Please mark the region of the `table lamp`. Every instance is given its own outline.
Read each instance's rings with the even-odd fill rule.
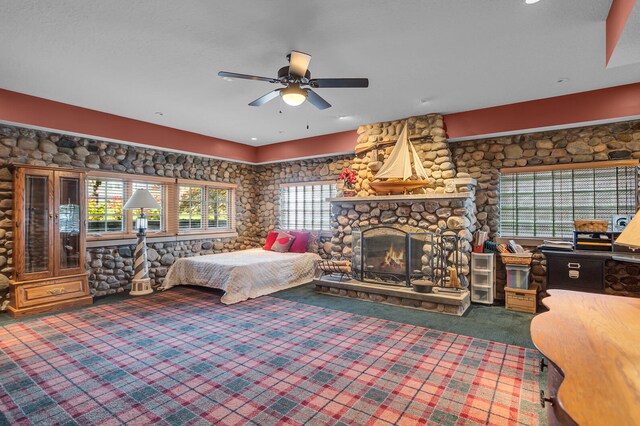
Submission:
[[[615,241],[615,244],[625,246],[630,248],[634,251],[640,248],[640,209],[635,215],[631,221],[627,224],[623,231],[618,237]]]
[[[150,192],[146,189],[137,189],[124,206],[124,209],[140,209],[140,214],[136,221],[137,235],[138,239],[134,255],[134,277],[132,281],[131,295],[144,295],[152,293],[151,281],[148,274],[146,240],[146,231],[148,222],[144,214],[144,209],[159,209],[159,205]]]

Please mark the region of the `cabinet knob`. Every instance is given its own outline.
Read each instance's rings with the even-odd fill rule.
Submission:
[[[549,366],[544,358],[541,358],[539,364],[540,372],[541,372],[545,371],[543,370]]]
[[[546,398],[545,395],[544,390],[540,390],[540,403],[543,409],[544,408],[545,408],[547,402],[553,406],[555,403],[555,398]]]

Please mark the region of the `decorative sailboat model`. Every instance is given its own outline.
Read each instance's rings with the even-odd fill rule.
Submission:
[[[376,179],[387,179],[383,181],[370,182],[370,186],[379,194],[406,194],[411,191],[421,188],[429,184],[428,177],[420,159],[412,143],[408,140],[407,133],[408,133],[406,123],[390,155],[381,168],[375,175]],[[418,180],[409,180],[412,176],[416,176]]]

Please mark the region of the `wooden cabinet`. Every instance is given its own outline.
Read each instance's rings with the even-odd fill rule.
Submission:
[[[58,169],[23,166],[14,169],[14,278],[11,283],[10,304],[7,311],[13,318],[93,303],[89,293],[85,257],[86,226],[85,173]]]
[[[600,293],[604,293],[604,272],[606,259],[611,257],[611,253],[586,252],[560,252],[544,251],[547,261],[547,289],[562,289]]]

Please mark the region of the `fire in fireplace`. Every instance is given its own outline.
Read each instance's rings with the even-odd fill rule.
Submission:
[[[406,263],[405,261],[404,254],[405,253],[403,249],[396,249],[393,242],[392,242],[389,249],[386,253],[383,261],[381,267],[382,268],[389,271],[396,271],[400,270],[402,272],[404,271]]]

